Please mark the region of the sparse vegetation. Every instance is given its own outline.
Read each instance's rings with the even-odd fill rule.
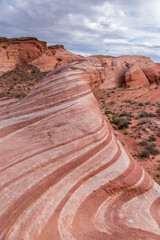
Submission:
[[[148,157],[151,153],[151,155],[158,155],[160,152],[156,147],[158,145],[154,142],[151,142],[145,139],[140,142],[138,143],[143,146],[144,146],[144,149],[142,150],[146,150],[148,153]],[[141,149],[140,151],[142,151]]]
[[[141,113],[137,115],[136,119],[148,117],[157,117],[157,115],[151,112],[147,113],[149,112],[143,111]]]
[[[105,112],[106,115],[111,114],[113,115],[114,114],[111,110],[107,109]]]
[[[137,124],[137,126],[142,125],[151,121],[148,119],[143,119],[145,120],[140,120]]]
[[[146,149],[142,149],[138,151],[139,157],[142,158],[149,157],[149,151]]]
[[[157,177],[157,175],[154,179],[155,182],[160,185],[160,177]]]
[[[125,119],[121,117],[115,116],[113,116],[111,122],[113,124],[117,125],[119,130],[124,129],[129,127],[129,123],[130,125],[131,123]]]
[[[119,132],[116,133],[120,140],[124,139],[124,143],[128,141],[127,147],[129,145],[131,153],[135,153],[134,157],[137,161],[141,161],[141,163],[144,167],[148,165],[149,161],[154,161],[155,164],[157,160],[157,155],[160,154],[160,144],[159,139],[160,133],[159,126],[157,120],[160,120],[160,117],[157,110],[160,109],[160,103],[155,104],[149,101],[143,102],[138,101],[138,96],[133,99],[128,99],[119,101],[121,97],[126,97],[127,90],[122,88],[117,88],[119,89],[114,89],[114,93],[112,93],[113,89],[110,89],[105,92],[105,97],[108,93],[110,96],[109,100],[105,101],[106,107],[106,114],[114,129]],[[157,168],[156,164],[153,168]],[[147,170],[149,173],[150,169]]]
[[[0,77],[0,86],[2,89],[0,95],[0,97],[11,97],[20,98],[20,99],[26,96],[33,87],[35,84],[37,82],[44,77],[47,73],[48,72],[40,72],[40,70],[34,66],[32,65],[27,64],[25,65],[24,65],[6,73],[1,76]]]
[[[125,129],[122,131],[124,135],[128,135],[128,133],[129,133],[127,129]]]

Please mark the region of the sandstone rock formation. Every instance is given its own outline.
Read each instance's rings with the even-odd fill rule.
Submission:
[[[35,38],[31,37],[13,38],[9,39],[2,37],[0,39],[0,75],[2,75],[8,71],[12,70],[19,66],[26,64],[30,64],[35,66],[42,72],[47,72],[52,70],[57,67],[64,65],[73,61],[82,58],[66,50],[63,45],[56,45],[48,47],[46,41],[40,41]],[[154,82],[158,84],[160,81],[160,66],[159,66],[148,58],[143,56],[132,56],[110,57],[106,57],[101,56],[101,63],[105,70],[105,80],[100,89],[119,87],[123,86],[133,88],[138,87],[142,87],[146,85]]]
[[[134,240],[160,240],[160,188],[130,155],[126,151],[114,135],[109,124],[103,119],[97,102],[92,91],[105,81],[105,72],[100,60],[93,58],[84,58],[58,68],[51,72],[37,84],[27,97],[1,111],[0,120],[0,135],[1,139],[0,150],[1,155],[0,162],[1,195],[0,200],[0,238],[4,240],[52,240],[110,240],[125,239]]]
[[[139,65],[135,64],[128,64],[127,67],[128,69],[126,70],[125,77],[125,83],[126,87],[134,88],[135,87],[140,87],[144,86],[148,84],[148,80],[144,73],[140,67]]]
[[[160,102],[160,86],[156,87],[158,86],[155,87],[153,84],[153,87],[151,86],[148,91],[148,93],[147,91],[144,95],[143,93],[142,95],[139,99],[140,101],[145,102],[147,98],[147,101],[151,101],[152,103],[156,103],[157,101]]]
[[[1,37],[0,40],[0,75],[1,75],[7,72],[16,68],[16,66],[20,66],[24,64],[29,63],[34,65],[39,68],[42,72],[53,70],[57,63],[57,65],[62,65],[65,63],[67,63],[80,58],[80,57],[64,49],[63,45],[56,45],[49,47],[47,47],[47,43],[44,41],[40,41],[35,38],[31,37],[13,38],[9,39]]]
[[[149,58],[144,56],[122,56],[118,57],[111,57],[103,58],[103,57],[100,59],[105,69],[105,80],[100,89],[119,87],[123,86],[133,88],[142,87],[150,83],[160,83],[160,67]]]
[[[74,54],[66,50],[63,45],[55,45],[48,47],[48,50],[44,53],[38,58],[37,58],[33,61],[30,63],[32,64],[40,69],[41,72],[51,71],[52,70],[56,67],[58,67],[64,65],[73,61],[77,59],[80,59],[81,57]]]

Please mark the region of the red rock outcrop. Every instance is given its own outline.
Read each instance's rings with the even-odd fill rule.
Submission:
[[[125,86],[130,88],[141,87],[147,85],[149,83],[147,78],[146,76],[138,64],[128,64],[127,67],[128,69],[126,70],[125,77]]]
[[[110,57],[108,58],[102,58],[101,61],[103,68],[104,66],[105,76],[105,80],[103,84],[101,86],[102,89],[110,88],[119,87],[123,85],[125,81],[125,69],[126,67],[124,62],[122,61],[117,60],[117,58],[114,58]]]
[[[64,49],[63,45],[54,45],[47,48],[49,49],[38,58],[31,62],[31,64],[32,64],[40,69],[41,72],[45,72],[53,70],[56,66],[57,67],[64,65],[73,61],[77,59],[80,59],[81,57],[74,54],[70,52],[65,49]]]
[[[157,85],[160,81],[160,67],[149,58],[144,56],[122,56],[118,57],[113,57],[101,58],[102,65],[104,66],[105,70],[105,80],[101,87],[102,89],[109,88],[119,87],[123,86],[133,88],[142,87],[148,84],[153,83],[157,83]]]
[[[158,86],[154,84],[152,85],[148,88],[148,91],[145,91],[141,96],[140,98],[139,96],[139,101],[144,102],[146,102],[146,100],[152,102],[152,103],[156,103],[159,102],[160,104],[160,86]]]
[[[113,133],[109,124],[103,119],[97,102],[92,91],[98,85],[105,81],[104,70],[99,59],[93,58],[88,58],[76,61],[56,69],[48,74],[45,78],[38,83],[28,96],[18,102],[11,105],[1,112],[0,121],[0,150],[1,154],[0,163],[1,194],[0,199],[0,238],[4,240],[51,240],[92,240],[115,240],[120,239],[139,240],[143,239],[150,240],[160,240],[160,188],[130,155],[124,149]]]
[[[29,63],[34,65],[40,69],[42,71],[49,71],[54,69],[57,64],[62,65],[68,63],[72,61],[80,58],[80,57],[64,49],[63,45],[56,45],[49,47],[47,47],[47,43],[44,41],[40,41],[35,38],[31,37],[24,37],[20,38],[13,38],[9,39],[5,38],[0,38],[0,75],[1,75],[7,72],[16,68],[16,66],[20,66],[24,64]]]

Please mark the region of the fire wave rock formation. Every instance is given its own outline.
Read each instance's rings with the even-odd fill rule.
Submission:
[[[85,58],[76,61],[54,70],[38,83],[28,96],[23,99],[8,106],[6,110],[2,108],[0,116],[0,151],[1,155],[0,162],[0,177],[1,181],[0,202],[0,240],[92,240],[114,240],[121,239],[138,240],[142,239],[151,240],[160,240],[160,188],[130,155],[124,149],[120,143],[115,137],[110,125],[103,119],[96,99],[93,93],[94,88],[104,82],[104,70],[99,59],[93,58]]]

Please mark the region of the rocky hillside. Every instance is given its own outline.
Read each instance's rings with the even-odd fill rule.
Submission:
[[[13,102],[0,101],[1,110],[0,115],[0,135],[1,139],[0,150],[1,155],[0,162],[1,193],[0,200],[0,237],[4,240],[45,240],[53,239],[58,240],[99,240],[118,240],[139,240],[143,239],[150,240],[160,240],[160,187],[128,152],[122,144],[118,141],[112,128],[107,119],[102,116],[98,103],[93,93],[98,88],[105,83],[106,79],[105,69],[100,60],[96,58],[83,58],[54,70],[36,84],[27,96],[17,102]]]
[[[54,45],[48,47],[46,41],[40,41],[35,38],[31,37],[13,38],[9,39],[1,37],[0,40],[0,97],[11,97],[22,98],[27,95],[37,82],[43,78],[48,72],[58,67],[68,63],[76,60],[80,58],[80,57],[66,50],[63,45]]]
[[[22,98],[26,96],[31,90],[37,82],[43,78],[48,72],[41,72],[38,68],[33,65],[28,64],[24,64],[22,65],[17,67],[13,70],[7,72],[1,76],[0,77],[0,99],[1,97],[14,98]]]
[[[43,41],[39,41],[38,39],[31,37],[13,38],[9,39],[2,37],[0,37],[0,75],[2,75],[8,71],[15,69],[17,66],[21,66],[25,64],[30,64],[35,66],[42,72],[46,72],[52,70],[57,66],[60,66],[72,61],[80,58],[80,57],[66,50],[65,50],[63,45],[54,45],[49,47],[47,46],[47,42]]]

